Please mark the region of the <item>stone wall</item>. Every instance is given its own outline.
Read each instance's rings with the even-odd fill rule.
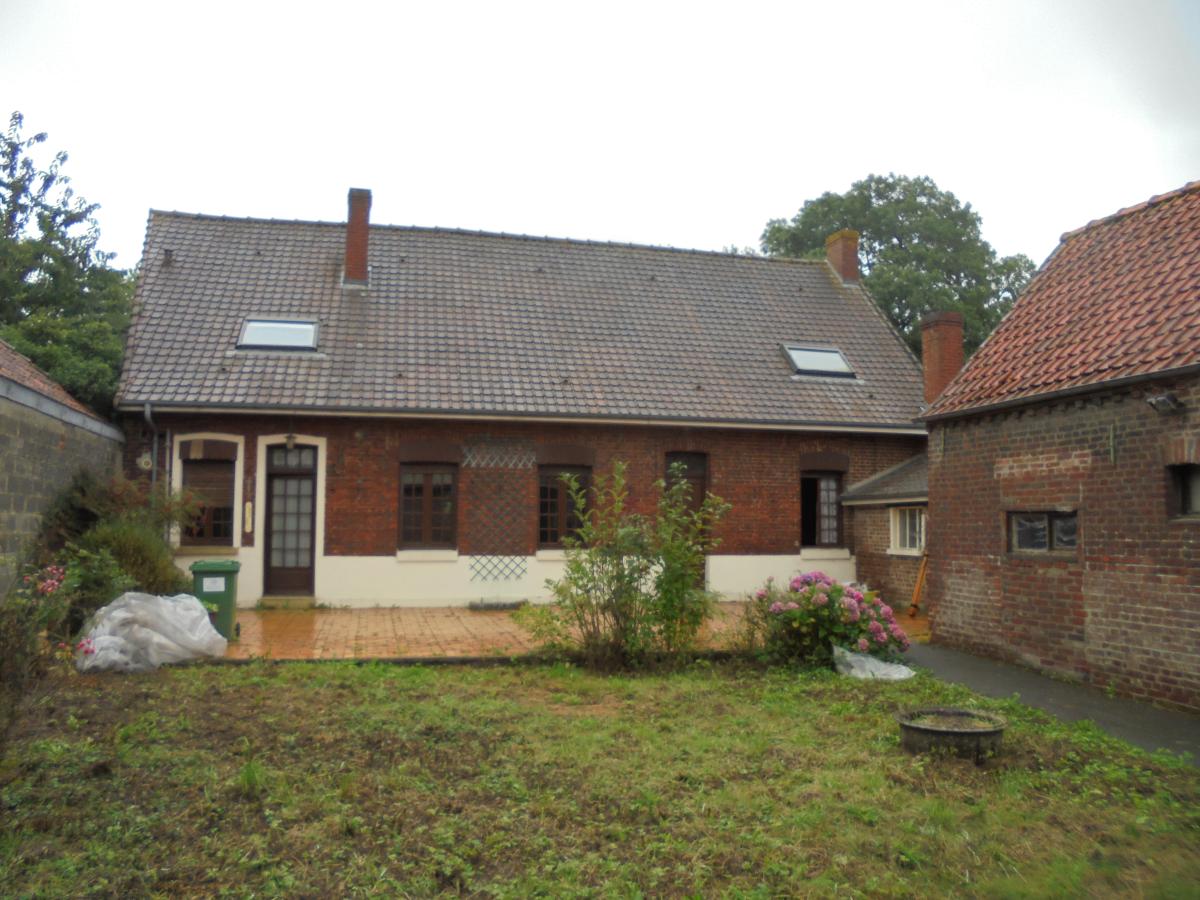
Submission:
[[[39,530],[42,514],[81,469],[89,469],[100,474],[114,474],[119,468],[121,445],[119,432],[103,423],[80,414],[42,396],[5,381],[6,395],[0,397],[0,594],[8,589],[27,548]]]
[[[1172,466],[1200,464],[1200,378],[1194,376],[932,424],[930,439],[929,589],[933,640],[989,653],[1138,696],[1200,710],[1200,516],[1181,516],[1172,500]],[[1050,552],[1012,551],[1007,532],[1007,515],[1013,511],[1077,513],[1077,548]],[[1183,406],[1177,412],[1159,413],[1145,400],[1172,390]]]

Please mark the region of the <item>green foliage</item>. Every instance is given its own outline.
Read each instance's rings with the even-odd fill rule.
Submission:
[[[162,531],[144,520],[125,518],[103,520],[87,532],[82,539],[83,546],[95,553],[107,552],[132,583],[131,588],[153,594],[172,594],[188,591],[192,582],[175,566],[173,550],[163,538]]]
[[[3,749],[5,736],[15,716],[20,697],[44,671],[47,657],[41,636],[44,631],[52,630],[64,619],[66,604],[62,586],[66,571],[60,566],[49,566],[40,569],[31,568],[24,572],[7,594],[0,598],[0,756]]]
[[[827,236],[848,227],[860,233],[859,256],[864,286],[917,354],[920,350],[919,320],[926,312],[952,310],[964,314],[966,351],[971,354],[998,323],[1034,273],[1034,263],[1022,254],[1000,258],[981,235],[979,214],[926,177],[870,175],[843,194],[828,193],[807,202],[791,220],[771,219],[762,235],[762,249],[769,255],[808,258],[822,257]]]
[[[66,389],[74,397],[102,416],[111,412],[123,353],[122,328],[116,327],[106,319],[83,315],[64,317],[38,312],[0,331],[0,336]]]
[[[654,655],[675,653],[690,646],[712,607],[712,598],[703,589],[704,553],[717,545],[711,530],[730,507],[710,494],[696,513],[690,509],[690,486],[675,471],[670,487],[660,480],[657,513],[652,519],[630,512],[625,462],[616,461],[611,475],[597,477],[592,492],[586,492],[572,475],[563,476],[581,528],[564,539],[567,559],[563,578],[546,583],[556,598],[554,606],[526,612],[518,619],[537,638],[550,645],[578,650],[592,666],[609,667],[643,663]]]
[[[69,637],[78,631],[91,613],[113,601],[124,592],[134,587],[134,579],[125,572],[109,550],[103,547],[92,550],[69,543],[59,556],[65,566],[66,574],[63,589],[68,605],[63,636]]]
[[[66,610],[60,631],[67,635],[74,633],[94,611],[134,587],[150,593],[177,593],[188,589],[191,581],[173,565],[173,550],[166,539],[167,529],[191,523],[200,507],[189,494],[173,494],[164,486],[151,486],[147,480],[130,480],[120,476],[105,480],[83,470],[46,513],[31,559],[40,566],[55,563],[65,566],[68,575],[62,591]]]
[[[700,628],[712,611],[714,600],[704,589],[706,555],[720,544],[713,534],[715,527],[730,509],[730,505],[714,495],[706,496],[698,511],[692,511],[692,485],[684,478],[685,464],[672,463],[667,479],[655,484],[660,495],[655,519],[651,525],[649,541],[655,564],[654,584],[651,601],[656,649],[674,654],[691,646]]]
[[[22,135],[23,117],[14,111],[6,132],[0,136],[0,335],[58,380],[75,396],[103,413],[109,411],[120,365],[122,332],[128,323],[133,285],[129,274],[109,267],[111,255],[98,250],[99,232],[94,215],[99,206],[76,196],[62,168],[68,160],[65,152],[57,152],[46,166],[35,162],[34,155],[47,136],[43,132],[27,138]]]
[[[831,665],[833,646],[839,646],[855,652],[890,658],[909,647],[908,638],[896,620],[892,609],[881,600],[876,592],[862,592],[851,586],[840,583],[821,572],[815,571],[794,576],[785,587],[771,580],[748,598],[741,625],[740,643],[743,649],[761,653],[773,662],[787,664],[796,663],[825,666]]]
[[[594,674],[572,666],[408,667],[332,662],[172,667],[132,677],[65,679],[51,702],[26,704],[0,772],[0,893],[16,897],[312,896],[317,897],[1078,897],[1189,897],[1200,882],[1200,770],[1178,759],[1148,756],[1081,723],[1066,724],[1011,700],[990,700],[922,673],[904,683],[863,682],[822,671],[767,670],[732,664],[713,664],[633,677]],[[984,762],[909,755],[899,747],[896,710],[952,705],[998,713],[1008,721],[1002,752]]]

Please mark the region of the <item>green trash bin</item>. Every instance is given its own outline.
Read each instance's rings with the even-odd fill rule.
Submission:
[[[215,603],[217,607],[215,626],[218,632],[228,640],[237,640],[235,625],[237,576],[240,568],[240,562],[229,560],[196,561],[190,567],[194,580],[194,593],[202,602]]]

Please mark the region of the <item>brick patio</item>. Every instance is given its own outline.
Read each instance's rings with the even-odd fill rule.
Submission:
[[[536,649],[527,634],[512,621],[511,613],[502,611],[475,611],[462,607],[446,608],[394,608],[290,610],[238,610],[237,620],[241,628],[240,640],[230,643],[226,659],[266,658],[280,660],[338,659],[461,658],[525,655]],[[702,636],[702,644],[719,649],[739,618],[742,603],[721,603],[716,616]],[[916,641],[928,634],[927,620],[902,618],[901,623]]]

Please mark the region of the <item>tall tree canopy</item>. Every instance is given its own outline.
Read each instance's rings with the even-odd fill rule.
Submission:
[[[979,215],[927,177],[889,176],[871,175],[855,184],[844,194],[827,193],[805,203],[792,220],[770,220],[762,235],[762,249],[771,256],[822,257],[827,236],[845,227],[860,232],[859,259],[865,287],[918,354],[920,346],[919,320],[927,311],[956,310],[964,314],[966,352],[972,353],[1003,316],[1034,273],[1034,263],[1023,254],[1000,258],[981,236]]]
[[[110,410],[121,361],[122,333],[128,323],[132,290],[131,274],[109,267],[111,256],[98,250],[99,230],[94,214],[98,207],[77,196],[63,170],[68,154],[58,151],[43,167],[33,157],[48,136],[44,133],[22,137],[23,117],[19,112],[12,113],[7,131],[0,138],[0,336],[50,374],[77,398],[104,414]]]

